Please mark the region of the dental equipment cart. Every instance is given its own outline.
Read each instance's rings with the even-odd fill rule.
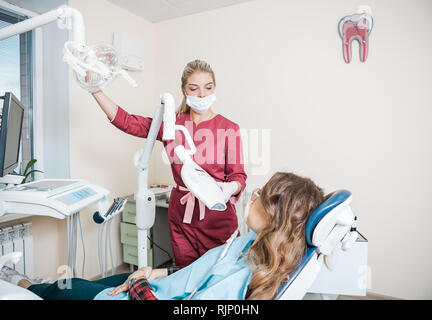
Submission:
[[[76,247],[77,239],[76,234],[80,211],[96,203],[102,208],[109,206],[107,199],[109,191],[97,185],[89,184],[85,180],[63,179],[42,179],[36,181],[19,185],[4,189],[0,193],[0,223],[2,216],[7,217],[8,214],[17,214],[47,216],[53,217],[59,219],[67,219],[68,259],[68,263],[69,271],[74,273],[76,257]]]

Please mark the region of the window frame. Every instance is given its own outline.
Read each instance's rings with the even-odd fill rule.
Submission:
[[[42,110],[43,92],[43,55],[42,50],[43,40],[41,27],[30,31],[24,34],[26,36],[20,36],[20,48],[22,41],[26,41],[26,44],[31,56],[27,61],[30,70],[27,71],[30,77],[26,80],[29,87],[27,91],[28,97],[28,115],[30,139],[31,139],[29,155],[30,159],[25,160],[37,159],[37,163],[32,168],[38,170],[43,171],[43,114]],[[39,14],[29,10],[21,8],[1,0],[0,1],[0,8],[6,15],[30,18]],[[21,174],[24,172],[25,166],[22,160],[22,149],[20,155],[20,166],[16,169]],[[22,69],[20,72],[20,85],[22,94],[23,78]],[[35,174],[32,174],[26,182],[35,180]],[[3,20],[10,23],[16,23],[12,17],[9,21]],[[21,146],[23,148],[24,137],[22,137]]]

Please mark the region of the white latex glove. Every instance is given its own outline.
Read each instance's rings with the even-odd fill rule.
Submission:
[[[98,77],[96,74],[88,71],[86,72],[85,83],[81,83],[79,80],[78,83],[82,88],[86,90],[91,94],[95,93],[103,89],[103,86],[91,86],[86,83],[90,82],[92,77]]]
[[[231,182],[216,182],[222,190],[224,194],[225,198],[225,202],[228,202],[233,194],[238,190],[238,186],[237,182],[233,181]]]

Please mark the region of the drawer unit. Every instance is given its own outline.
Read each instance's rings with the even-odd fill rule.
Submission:
[[[136,225],[122,222],[120,224],[120,235],[121,243],[130,245],[135,246],[137,246],[137,229]]]
[[[124,262],[137,266],[138,266],[138,253],[137,246],[127,245],[128,244],[123,244],[123,258]],[[152,250],[148,250],[148,259],[147,264],[148,266],[152,266],[152,261],[153,259],[152,254]]]
[[[148,230],[148,237],[151,239],[147,239],[148,253],[148,265],[156,268],[170,261],[173,255],[170,241],[170,237],[168,223],[168,204],[164,201],[156,201],[156,214],[154,226]],[[126,263],[137,266],[138,262],[137,248],[138,232],[137,226],[135,225],[136,209],[136,204],[133,195],[130,195],[122,213],[122,221],[120,224],[120,238],[123,248],[123,261]],[[155,244],[153,246],[152,240]]]
[[[138,265],[138,261],[137,238],[137,229],[136,225],[131,224],[122,222],[120,225],[120,239],[123,246],[123,258],[124,262],[135,265]],[[153,264],[153,260],[152,253],[151,244],[149,240],[147,240],[147,244],[148,250],[147,256],[148,258],[147,265],[152,266]]]
[[[136,204],[128,201],[125,205],[122,215],[122,221],[125,222],[133,224],[135,224],[136,208]]]
[[[134,265],[138,266],[138,261],[137,246],[134,246],[123,244],[123,258],[124,262]]]

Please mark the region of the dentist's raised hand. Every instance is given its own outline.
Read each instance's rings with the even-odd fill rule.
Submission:
[[[97,85],[94,85],[91,83],[100,78],[100,76],[90,71],[86,71],[86,76],[84,77],[84,81],[79,80],[77,81],[81,88],[82,88],[92,94],[101,91],[102,87]]]

